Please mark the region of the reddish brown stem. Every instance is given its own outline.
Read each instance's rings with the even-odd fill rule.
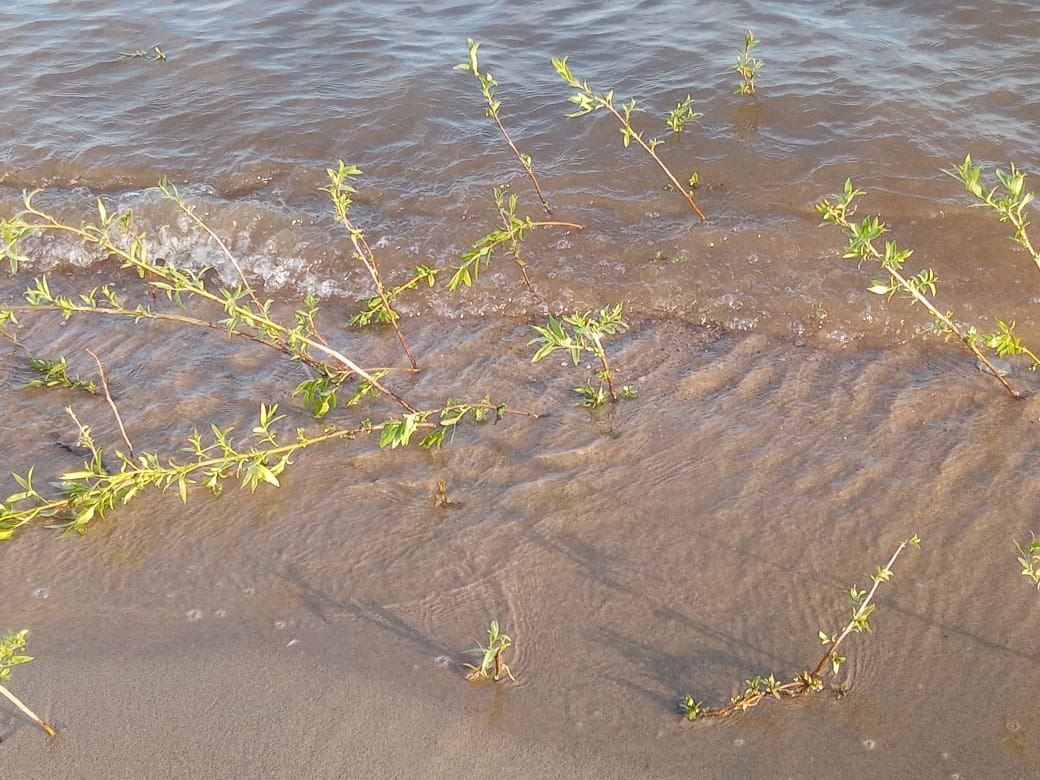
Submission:
[[[675,187],[677,191],[681,193],[692,210],[700,217],[702,221],[706,221],[706,217],[702,211],[695,202],[689,191],[681,185],[669,169],[650,146],[643,141],[640,134],[633,132],[631,136],[658,165]],[[613,113],[620,123],[631,130],[631,125],[624,117],[612,104],[601,101],[604,106]]]
[[[497,110],[489,112],[496,123],[503,137],[521,164],[530,180],[543,207],[548,216],[552,216],[553,212],[544,196],[539,183],[531,167],[527,162],[524,157],[515,144],[501,121]]]
[[[610,394],[613,402],[618,402],[618,397],[614,385],[611,371],[605,355],[601,353],[598,355],[602,368],[601,374],[607,383]],[[602,350],[598,337],[595,339],[598,347]]]
[[[348,222],[347,226],[353,237],[356,233],[362,256],[362,261],[376,285],[377,292],[385,308],[398,340],[413,369],[418,367],[417,362],[397,321],[398,315],[392,307],[391,302],[383,284],[372,252],[362,232],[354,229]]]
[[[112,396],[109,387],[104,366],[99,357],[92,350],[86,349],[87,353],[94,359],[98,367],[102,386],[106,399],[113,413],[122,437],[128,448],[130,457],[134,459],[135,455],[134,447],[128,435],[123,422],[122,417]]]
[[[518,243],[515,234],[511,229],[506,213],[500,210],[500,217],[503,225],[509,235],[515,261],[520,270],[522,277],[524,283],[533,296],[539,298],[531,282],[526,269],[526,262],[522,259]]]

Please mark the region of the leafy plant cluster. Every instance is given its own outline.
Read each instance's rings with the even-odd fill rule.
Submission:
[[[301,449],[379,431],[379,445],[391,449],[408,445],[418,431],[420,447],[440,447],[465,419],[477,423],[514,414],[538,416],[485,398],[477,403],[453,399],[438,407],[419,410],[384,382],[394,369],[386,367],[362,368],[359,362],[333,347],[318,327],[319,302],[309,295],[288,323],[274,315],[272,300],[261,300],[229,248],[174,186],[164,179],[158,189],[221,248],[238,277],[238,285],[215,285],[209,269],[191,269],[169,258],[157,259],[145,234],[135,228],[132,212],[112,213],[98,198],[96,221],[68,225],[35,205],[34,193],[26,193],[22,211],[0,222],[0,255],[16,273],[25,259],[24,244],[31,236],[61,232],[120,260],[122,268],[134,272],[149,292],[148,300],[129,302],[109,284],[71,296],[53,290],[46,276],[36,277],[26,290],[23,305],[0,307],[0,330],[21,347],[10,328],[17,326],[19,314],[55,312],[66,318],[90,315],[122,318],[138,324],[156,320],[212,330],[274,349],[301,364],[308,375],[292,391],[317,419],[358,406],[367,398],[383,396],[399,408],[400,416],[348,425],[334,423],[313,434],[299,427],[292,438],[276,432],[277,404],[260,404],[260,418],[248,441],[235,441],[230,430],[213,423],[205,436],[197,432],[188,440],[187,457],[164,457],[155,452],[136,454],[106,381],[103,365],[94,352],[108,401],[127,447],[110,452],[97,445],[91,430],[68,410],[78,432],[78,445],[88,457],[81,468],[62,473],[57,481],[43,488],[34,478],[34,469],[13,476],[19,488],[0,504],[0,540],[9,539],[16,531],[39,519],[55,527],[82,532],[93,521],[151,486],[165,492],[173,488],[186,502],[190,486],[200,485],[218,493],[228,478],[253,491],[262,484],[278,487],[281,475]],[[376,289],[352,324],[361,328],[376,322],[393,326],[407,357],[414,360],[399,327],[393,301],[402,291],[435,284],[436,271],[422,266],[402,285],[386,288],[363,234],[349,218],[357,169],[342,163],[329,171],[329,193],[337,218],[350,233],[358,262],[366,268]],[[66,358],[32,358],[32,364],[42,375],[36,384],[96,391],[93,383],[68,374]],[[197,300],[221,312],[212,320],[194,315]],[[160,295],[169,305],[159,306]]]
[[[56,359],[51,359],[31,355],[28,359],[32,368],[39,373],[40,377],[29,382],[27,386],[38,387],[57,387],[80,390],[92,395],[97,393],[97,386],[93,380],[84,380],[77,376],[69,375],[68,370],[67,359],[64,355]]]
[[[637,393],[627,384],[619,391],[615,389],[613,374],[603,343],[604,338],[622,333],[629,328],[623,317],[623,303],[595,312],[576,313],[557,319],[551,316],[545,326],[532,326],[537,334],[529,343],[539,347],[532,358],[533,363],[538,362],[558,350],[566,352],[574,365],[578,365],[584,353],[593,356],[601,365],[595,376],[600,380],[597,386],[590,381],[574,390],[580,398],[580,404],[592,408],[600,407],[609,400],[615,402],[622,398],[633,398]]]
[[[745,33],[743,50],[738,55],[734,68],[740,77],[740,82],[736,90],[736,94],[755,96],[756,90],[756,78],[763,65],[763,61],[752,56],[753,49],[758,46],[759,42],[754,35],[753,30],[749,29]]]
[[[471,681],[492,679],[497,682],[504,675],[514,682],[516,679],[503,659],[503,653],[512,646],[512,640],[507,634],[501,633],[498,620],[491,620],[487,633],[487,645],[477,642],[466,653],[480,658],[479,664],[465,664],[466,668],[470,670],[466,678]]]

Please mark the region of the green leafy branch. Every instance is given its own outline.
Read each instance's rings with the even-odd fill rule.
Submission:
[[[516,679],[503,659],[503,653],[512,646],[512,640],[507,634],[501,633],[498,620],[492,620],[487,633],[488,637],[486,646],[477,641],[474,646],[465,652],[480,658],[480,664],[476,665],[467,663],[463,665],[470,670],[465,679],[472,681],[492,679],[497,682],[504,674],[515,683]]]
[[[567,58],[552,57],[552,64],[558,75],[576,91],[567,100],[578,108],[566,117],[576,118],[602,110],[611,113],[621,125],[620,130],[624,145],[627,149],[633,141],[653,159],[665,174],[676,191],[682,195],[689,206],[703,221],[707,219],[694,200],[691,191],[682,185],[656,152],[656,148],[664,142],[661,138],[644,139],[642,133],[634,128],[631,122],[632,114],[643,110],[638,108],[636,99],[632,99],[618,108],[614,101],[614,89],[599,94],[590,87],[587,81],[580,81],[572,74]]]
[[[553,227],[561,227],[574,230],[581,230],[583,226],[572,223],[556,221],[535,221],[528,217],[519,217],[516,212],[517,204],[517,195],[510,195],[507,199],[502,189],[494,188],[493,193],[502,228],[493,230],[479,239],[464,253],[460,256],[460,264],[452,267],[454,272],[448,283],[448,289],[453,292],[461,285],[469,287],[478,280],[481,270],[489,266],[495,252],[502,247],[508,245],[521,272],[524,283],[533,294],[536,294],[526,270],[527,262],[521,257],[520,244],[525,239],[527,231],[532,228]]]
[[[84,425],[67,409],[78,429],[78,445],[91,454],[82,468],[63,473],[57,480],[57,495],[43,495],[34,483],[34,467],[24,475],[12,474],[20,489],[0,503],[0,541],[10,539],[17,530],[41,518],[55,521],[50,527],[79,532],[114,508],[126,504],[146,488],[155,487],[164,493],[175,488],[182,502],[187,503],[190,487],[202,486],[219,496],[227,479],[237,479],[241,486],[254,492],[260,485],[280,486],[279,478],[298,452],[322,443],[353,439],[379,430],[381,447],[395,448],[407,445],[416,431],[431,430],[419,443],[425,448],[441,446],[447,434],[468,416],[479,423],[494,413],[496,422],[507,414],[538,418],[533,413],[490,402],[487,398],[476,403],[449,400],[442,408],[410,412],[374,425],[367,421],[354,428],[329,427],[313,435],[298,427],[291,438],[282,436],[274,426],[285,417],[278,414],[278,405],[261,404],[258,423],[251,431],[251,439],[237,445],[231,438],[232,429],[212,425],[206,436],[196,430],[188,439],[188,459],[160,458],[157,453],[143,453],[134,458],[115,450],[116,467],[109,466],[102,450],[95,443],[90,426]]]
[[[778,700],[797,697],[823,690],[823,675],[828,671],[835,677],[847,658],[839,653],[840,647],[852,633],[873,633],[869,620],[877,607],[872,602],[880,585],[893,577],[893,565],[906,547],[919,548],[921,540],[916,534],[900,543],[886,564],[878,566],[871,578],[872,584],[868,592],[853,586],[845,591],[850,598],[852,610],[850,619],[838,633],[829,633],[820,629],[818,636],[826,651],[814,670],[802,670],[788,682],[779,682],[773,673],[768,676],[757,676],[745,681],[742,692],[732,697],[729,704],[721,707],[707,707],[688,693],[678,703],[679,712],[688,720],[725,717],[747,710],[770,698]]]
[[[331,183],[324,189],[329,195],[338,220],[346,229],[355,250],[355,258],[361,262],[368,272],[376,288],[377,296],[381,304],[378,308],[379,315],[377,321],[390,323],[413,369],[417,368],[417,364],[398,322],[400,315],[392,306],[393,295],[387,290],[382,281],[374,255],[361,229],[354,225],[348,214],[357,190],[350,182],[354,178],[361,175],[361,171],[358,167],[346,164],[339,159],[337,168],[325,169]],[[432,285],[433,278],[431,274],[428,278]],[[371,321],[371,316],[366,323]]]
[[[547,215],[552,216],[553,212],[544,196],[539,182],[533,171],[531,157],[519,150],[500,118],[501,101],[494,96],[494,88],[498,85],[489,71],[481,73],[478,61],[478,50],[481,44],[468,38],[468,60],[455,66],[454,70],[471,73],[475,77],[479,84],[486,103],[486,115],[495,122],[504,139],[522,166],[532,185]]]
[[[532,359],[532,363],[536,363],[558,350],[566,351],[575,365],[579,364],[582,354],[589,353],[600,362],[600,368],[596,375],[601,381],[598,387],[590,383],[574,389],[580,398],[581,405],[593,408],[601,406],[609,399],[615,402],[620,398],[615,388],[612,371],[603,344],[603,338],[625,332],[629,327],[623,319],[623,303],[613,307],[608,307],[596,312],[575,313],[558,319],[550,315],[546,326],[532,326],[538,335],[528,343],[539,346]],[[635,391],[629,386],[624,386],[620,392],[620,397],[630,398],[635,396]]]
[[[981,181],[982,167],[974,164],[969,154],[960,165],[954,164],[952,168],[943,172],[962,183],[968,192],[978,199],[981,205],[988,206],[998,214],[1001,222],[1008,222],[1015,228],[1014,240],[1026,250],[1040,269],[1040,253],[1033,246],[1028,236],[1027,229],[1029,225],[1025,210],[1026,206],[1034,200],[1035,195],[1025,189],[1025,175],[1012,161],[1009,172],[997,168],[995,172],[999,185],[986,190]]]
[[[991,372],[1013,398],[1019,396],[980,348],[980,344],[988,347],[1001,356],[1024,354],[1032,360],[1032,370],[1039,364],[1035,356],[1013,333],[1014,324],[997,320],[997,332],[982,336],[975,326],[962,327],[954,322],[952,312],[939,310],[930,298],[935,296],[938,278],[932,269],[925,269],[914,275],[907,274],[903,269],[913,250],[899,248],[895,242],[886,241],[882,252],[874,243],[889,231],[877,216],[868,216],[858,222],[853,220],[855,198],[864,193],[853,187],[851,180],[847,179],[842,192],[817,204],[816,209],[825,223],[830,223],[841,227],[849,242],[843,257],[858,260],[861,264],[868,260],[877,261],[888,275],[888,280],[872,282],[868,289],[871,293],[890,297],[900,292],[914,304],[921,304],[931,316],[938,331],[947,337],[954,336]]]
[[[0,219],[0,260],[9,260],[13,273],[25,258],[19,248],[22,241],[36,233],[65,233],[120,259],[124,269],[132,269],[154,291],[162,294],[182,309],[187,299],[198,298],[224,310],[225,318],[216,323],[172,312],[161,312],[145,306],[127,307],[107,284],[74,298],[52,294],[45,276],[38,278],[26,292],[27,306],[0,305],[0,318],[18,311],[57,311],[67,319],[74,314],[92,314],[125,318],[135,321],[154,319],[225,331],[230,336],[243,337],[277,350],[309,366],[320,374],[342,383],[355,374],[410,412],[414,409],[396,393],[382,384],[347,355],[330,347],[314,325],[319,305],[313,296],[308,296],[291,327],[275,320],[271,312],[272,301],[260,302],[236,263],[242,282],[237,286],[212,289],[206,280],[208,268],[197,271],[179,266],[172,260],[153,258],[146,235],[134,229],[131,211],[110,215],[101,199],[97,199],[98,223],[85,223],[78,227],[64,223],[33,205],[34,193],[26,193],[23,210],[8,219]],[[202,221],[175,189],[164,180],[159,190],[175,201],[191,219]]]
[[[741,81],[734,94],[755,95],[756,88],[755,81],[757,75],[763,64],[763,60],[752,57],[751,52],[760,43],[754,36],[753,30],[749,29],[745,33],[743,50],[739,54],[733,69],[740,75]]]
[[[34,661],[33,657],[25,654],[28,629],[6,635],[0,639],[0,683],[10,681],[13,667]],[[51,737],[55,737],[55,731],[53,727],[41,719],[4,685],[0,684],[0,694],[9,701]]]
[[[67,358],[61,355],[58,359],[52,359],[30,355],[28,359],[33,369],[40,374],[40,378],[30,381],[27,386],[36,387],[57,387],[81,390],[90,394],[97,394],[97,389],[95,382],[91,380],[86,381],[77,376],[73,376],[68,373]]]

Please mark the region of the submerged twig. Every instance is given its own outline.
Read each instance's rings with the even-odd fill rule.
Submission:
[[[159,45],[154,45],[150,51],[138,50],[131,52],[118,52],[118,60],[142,59],[153,62],[164,62],[168,59],[166,53],[161,49]]]
[[[128,448],[130,457],[134,459],[135,455],[134,447],[127,433],[121,416],[117,406],[110,392],[105,370],[103,363],[95,353],[87,348],[87,353],[93,357],[98,367],[104,394],[109,405],[113,413],[122,437]]]
[[[33,721],[51,737],[56,736],[56,731],[51,725],[44,721],[7,688],[0,684],[0,694],[6,698],[24,714]]]
[[[578,231],[583,229],[582,225],[561,221],[536,221],[529,217],[519,217],[516,212],[517,206],[517,197],[513,193],[506,198],[504,191],[496,187],[493,194],[502,228],[493,230],[474,242],[470,249],[460,256],[460,265],[452,267],[454,272],[448,283],[448,289],[453,292],[459,285],[470,286],[479,279],[480,271],[489,265],[496,250],[508,243],[511,247],[516,262],[521,271],[523,280],[530,291],[537,296],[526,271],[526,263],[520,255],[519,245],[524,239],[528,230],[532,228],[558,227]]]

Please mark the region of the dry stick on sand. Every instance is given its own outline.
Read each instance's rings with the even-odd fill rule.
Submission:
[[[130,458],[136,457],[133,445],[126,431],[122,418],[116,405],[111,395],[103,363],[93,351],[87,349],[86,351],[93,357],[98,367],[101,379],[102,386],[107,402],[112,410],[124,442],[128,445]]]
[[[480,85],[487,106],[486,115],[494,121],[504,139],[520,163],[531,182],[540,201],[547,215],[552,216],[553,212],[543,193],[538,180],[533,171],[531,157],[519,150],[500,118],[499,109],[502,102],[496,98],[493,91],[497,84],[490,72],[480,73],[477,53],[481,44],[472,39],[468,39],[468,60],[455,66],[455,70],[468,72],[474,75]]]
[[[33,657],[25,654],[27,630],[23,630],[0,637],[0,681],[9,681],[12,668],[33,661]],[[17,697],[0,683],[0,693],[24,714],[38,725],[51,737],[55,736],[55,730],[40,718]]]
[[[0,684],[0,693],[24,714],[33,721],[51,737],[57,736],[54,728],[40,718],[16,696],[4,686]]]

